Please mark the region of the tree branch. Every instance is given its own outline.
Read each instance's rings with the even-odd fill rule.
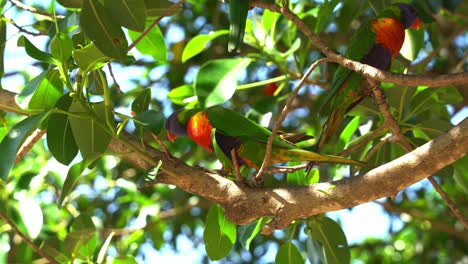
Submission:
[[[468,119],[466,119],[446,133],[403,156],[368,172],[362,176],[347,178],[332,182],[322,183],[304,187],[291,186],[285,187],[259,188],[250,188],[231,181],[218,174],[204,169],[191,167],[176,158],[170,160],[161,152],[154,149],[146,148],[146,153],[153,158],[152,163],[135,153],[123,155],[125,159],[145,170],[150,170],[161,159],[163,175],[158,176],[158,183],[172,184],[184,190],[204,197],[222,206],[228,218],[235,223],[241,225],[249,223],[263,216],[272,216],[274,220],[262,231],[269,234],[275,229],[282,229],[292,221],[301,218],[321,213],[343,209],[384,197],[391,197],[407,187],[433,174],[464,156],[468,151]],[[126,145],[115,138],[111,143],[110,148],[113,152],[124,153],[129,151]],[[138,139],[128,139],[138,144]]]
[[[406,86],[418,86],[423,85],[433,87],[466,84],[468,83],[468,72],[437,75],[426,75],[420,74],[416,75],[398,74],[380,70],[371,66],[355,61],[346,58],[334,52],[323,43],[318,36],[313,33],[309,27],[287,8],[282,8],[278,5],[265,3],[265,2],[257,0],[251,0],[251,5],[279,13],[295,24],[301,32],[305,34],[317,48],[320,51],[332,62],[334,62],[359,73],[371,79],[379,81],[395,83],[396,84]]]

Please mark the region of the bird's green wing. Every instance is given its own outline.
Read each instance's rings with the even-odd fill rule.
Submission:
[[[358,61],[362,60],[365,56],[371,49],[375,43],[376,35],[373,31],[369,22],[367,22],[361,26],[351,40],[345,54],[345,57],[352,60]],[[355,74],[349,69],[340,65],[335,72],[332,82],[332,85],[329,91],[327,91],[327,95],[320,109],[323,110],[327,105],[331,103],[333,97],[334,98],[338,91],[344,88],[343,85],[348,81],[347,85],[351,90],[358,81],[353,79],[363,79],[360,75]],[[341,103],[339,102],[333,102],[331,106],[332,107]],[[351,76],[353,75],[357,77]]]
[[[254,141],[263,143],[267,142],[268,138],[271,134],[271,131],[247,118],[239,113],[219,106],[215,106],[206,109],[205,111],[212,126],[224,134],[230,136],[239,138],[243,141]],[[291,143],[278,137],[276,137],[273,142],[274,145],[286,147],[292,147],[295,146]]]

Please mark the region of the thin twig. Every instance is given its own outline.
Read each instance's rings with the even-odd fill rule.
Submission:
[[[297,86],[289,98],[284,107],[271,134],[268,139],[267,145],[266,152],[262,165],[259,170],[256,176],[255,175],[255,180],[260,181],[262,180],[262,176],[268,167],[271,154],[272,150],[273,141],[286,116],[290,110],[295,98],[302,87],[306,81],[306,80],[316,67],[322,63],[330,61],[328,58],[323,58],[314,62],[303,76],[299,82]]]
[[[12,4],[19,8],[29,12],[44,16],[48,17],[52,19],[61,19],[65,18],[65,16],[59,15],[54,15],[41,10],[39,10],[33,7],[26,5],[21,2],[17,0],[9,0]]]
[[[165,153],[166,157],[169,159],[173,159],[173,158],[168,149],[159,139],[155,134],[151,133],[151,135],[156,142],[158,143],[161,148],[162,152]]]
[[[410,152],[414,150],[413,146],[409,142],[403,134],[398,124],[390,112],[389,107],[387,103],[383,92],[375,81],[369,79],[369,83],[371,84],[371,90],[374,96],[374,99],[378,105],[379,109],[382,113],[384,117],[385,122],[390,128],[395,137],[397,142],[405,151]],[[435,189],[440,195],[447,204],[454,214],[463,224],[466,229],[468,229],[468,221],[466,217],[462,214],[455,204],[441,187],[435,180],[432,175],[427,178]]]
[[[22,160],[27,153],[28,153],[38,140],[40,140],[47,130],[45,129],[43,130],[36,130],[28,137],[20,148],[15,160],[15,164]]]
[[[407,214],[411,216],[411,217],[420,221],[427,221],[431,223],[431,227],[438,229],[446,233],[467,241],[468,241],[468,232],[461,232],[457,230],[452,226],[446,223],[436,219],[431,219],[426,217],[424,213],[418,210],[414,209],[409,209],[397,207],[388,202],[373,201],[375,203],[381,205],[386,211],[391,212],[398,214]]]
[[[154,27],[165,17],[170,15],[186,1],[187,0],[179,0],[179,1],[166,10],[165,11],[162,15],[153,21],[138,37],[134,42],[130,44],[127,50],[128,51],[129,51],[135,47]]]
[[[381,70],[371,66],[363,64],[359,62],[348,59],[332,51],[317,35],[313,33],[309,26],[287,8],[281,7],[275,4],[271,4],[258,0],[251,0],[251,6],[255,6],[282,14],[287,19],[294,23],[302,33],[309,38],[312,43],[328,58],[330,62],[336,62],[343,66],[359,73],[369,78],[379,81],[383,81],[405,86],[417,86],[424,85],[432,87],[437,87],[451,85],[458,85],[468,83],[468,72],[455,73],[435,75],[425,75],[421,74],[415,75],[397,74]]]
[[[383,125],[381,126],[369,133],[359,139],[359,141],[349,147],[337,154],[339,156],[346,156],[351,153],[358,148],[364,145],[375,138],[382,132],[388,128],[384,125]]]
[[[48,35],[46,33],[40,32],[33,32],[25,29],[23,28],[27,26],[21,26],[17,24],[11,19],[5,18],[5,20],[18,29],[19,33],[20,32],[34,36]],[[29,24],[28,26],[30,26]]]
[[[270,167],[267,171],[267,172],[272,174],[277,173],[289,173],[305,169],[307,166],[307,164],[299,164],[301,165],[289,166],[280,166]]]
[[[237,160],[236,149],[232,149],[230,155],[231,153],[231,158],[233,163],[235,176],[236,180],[238,183],[242,183],[243,181],[242,177],[240,173],[240,170],[239,165]]]
[[[34,252],[41,256],[51,263],[54,264],[60,264],[55,259],[47,254],[34,244],[26,235],[22,233],[14,223],[5,215],[4,215],[2,211],[0,211],[0,218],[8,224],[16,234],[22,238],[22,240],[30,246]]]
[[[123,94],[122,90],[121,90],[119,85],[117,81],[116,80],[115,76],[114,76],[112,68],[111,63],[109,63],[107,64],[112,80],[113,78],[113,81],[116,87],[116,91],[117,89],[118,93]]]

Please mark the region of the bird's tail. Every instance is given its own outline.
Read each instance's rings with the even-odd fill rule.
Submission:
[[[365,163],[358,161],[338,156],[321,154],[314,152],[301,149],[281,149],[278,151],[273,151],[275,157],[272,158],[272,163],[276,163],[292,161],[296,161],[323,162],[331,163],[346,164],[360,166],[367,166]]]

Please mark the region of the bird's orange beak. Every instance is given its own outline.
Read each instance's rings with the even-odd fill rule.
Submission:
[[[421,21],[417,16],[415,20],[413,23],[410,27],[414,29],[419,30],[421,26]]]
[[[167,133],[167,137],[169,141],[173,143],[174,141],[177,137],[177,135],[172,133],[168,131]]]

